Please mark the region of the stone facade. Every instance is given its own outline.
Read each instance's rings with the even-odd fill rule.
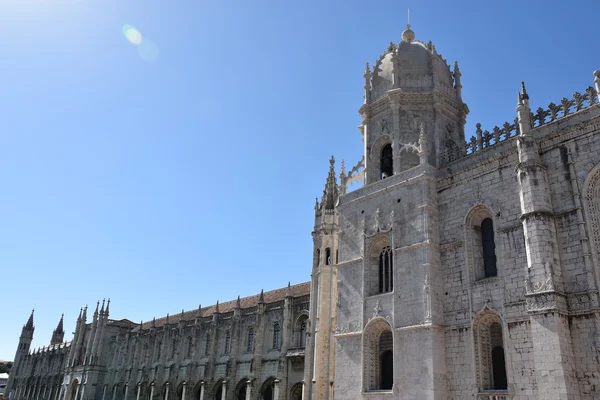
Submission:
[[[34,315],[23,329],[9,386],[14,400],[243,400],[470,399],[495,400],[556,399],[600,399],[600,150],[600,71],[595,72],[592,86],[545,108],[532,108],[524,83],[519,91],[515,119],[486,131],[479,126],[470,140],[465,138],[465,122],[469,109],[462,99],[461,73],[457,63],[451,68],[431,43],[419,42],[408,25],[399,44],[391,43],[373,67],[365,67],[364,103],[359,110],[365,157],[347,172],[343,163],[338,176],[333,157],[322,198],[315,204],[314,249],[311,282],[139,324],[108,319],[108,304],[97,307],[90,324],[83,309],[72,342],[63,344],[62,320],[49,347],[30,352]],[[350,184],[361,181],[363,186],[350,192]]]
[[[57,343],[30,353],[29,346],[33,332],[33,314],[24,329],[15,364],[15,372],[9,389],[14,399],[49,400],[203,400],[244,400],[284,398],[294,400],[301,400],[304,368],[304,352],[307,334],[310,284],[308,282],[245,298],[154,320],[150,322],[137,324],[127,320],[113,320],[109,318],[109,303],[98,304],[90,322],[87,321],[87,309],[83,308],[78,319],[74,339],[68,343]]]

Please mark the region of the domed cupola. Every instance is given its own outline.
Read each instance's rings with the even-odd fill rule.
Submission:
[[[462,100],[461,87],[461,74],[456,62],[452,71],[446,60],[438,53],[431,41],[425,43],[415,39],[415,33],[409,24],[402,33],[402,40],[397,44],[391,42],[372,68],[367,64],[364,75],[365,81],[364,103],[359,112],[364,122],[360,127],[365,145],[366,184],[383,179],[391,178],[398,173],[419,165],[419,159],[415,150],[422,129],[429,147],[427,151],[430,165],[437,166],[454,154],[459,154],[466,144],[464,140],[464,127],[469,109]]]
[[[372,72],[370,102],[375,102],[384,96],[389,89],[402,89],[409,92],[421,92],[432,91],[435,87],[442,91],[453,92],[453,78],[448,63],[435,51],[435,46],[430,42],[426,44],[415,39],[415,34],[409,23],[402,34],[402,41],[397,44],[391,43],[375,64]]]

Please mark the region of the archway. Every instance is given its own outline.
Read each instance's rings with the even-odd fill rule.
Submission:
[[[79,383],[77,379],[75,379],[71,384],[68,394],[69,394],[67,400],[78,400],[76,399]]]
[[[263,400],[273,400],[274,384],[274,379],[272,378],[268,378],[263,384],[261,388],[260,395],[261,395],[260,399]]]

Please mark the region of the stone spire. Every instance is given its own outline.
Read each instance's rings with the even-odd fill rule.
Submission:
[[[33,331],[34,329],[34,322],[33,317],[34,319],[34,313],[35,309],[32,309],[32,311],[28,320],[24,327],[24,329]]]
[[[63,329],[64,321],[64,314],[62,314],[60,319],[56,328],[53,332],[50,344],[53,345],[59,344],[63,342],[64,338],[64,327]]]
[[[329,173],[327,178],[323,195],[321,202],[321,209],[329,210],[333,210],[338,200],[339,195],[336,176],[335,173],[335,160],[333,155],[330,160],[330,164]]]

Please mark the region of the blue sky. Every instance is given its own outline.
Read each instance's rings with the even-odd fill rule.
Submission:
[[[582,91],[593,82],[592,70],[600,68],[599,28],[592,17],[599,10],[595,2],[510,1],[496,2],[468,1],[365,1],[185,0],[1,0],[0,5],[0,278],[3,299],[0,335],[0,359],[12,359],[21,329],[32,308],[36,307],[34,346],[46,345],[63,311],[69,341],[80,306],[111,297],[111,317],[138,321],[248,295],[310,279],[314,198],[322,193],[331,154],[352,166],[361,156],[358,109],[362,103],[364,62],[374,62],[391,41],[399,42],[409,6],[416,39],[431,41],[449,62],[460,61],[464,98],[471,110],[466,129],[471,136],[478,121],[487,129],[515,119],[516,94],[524,79],[534,108]],[[132,24],[159,52],[148,55],[124,38],[123,25]]]

